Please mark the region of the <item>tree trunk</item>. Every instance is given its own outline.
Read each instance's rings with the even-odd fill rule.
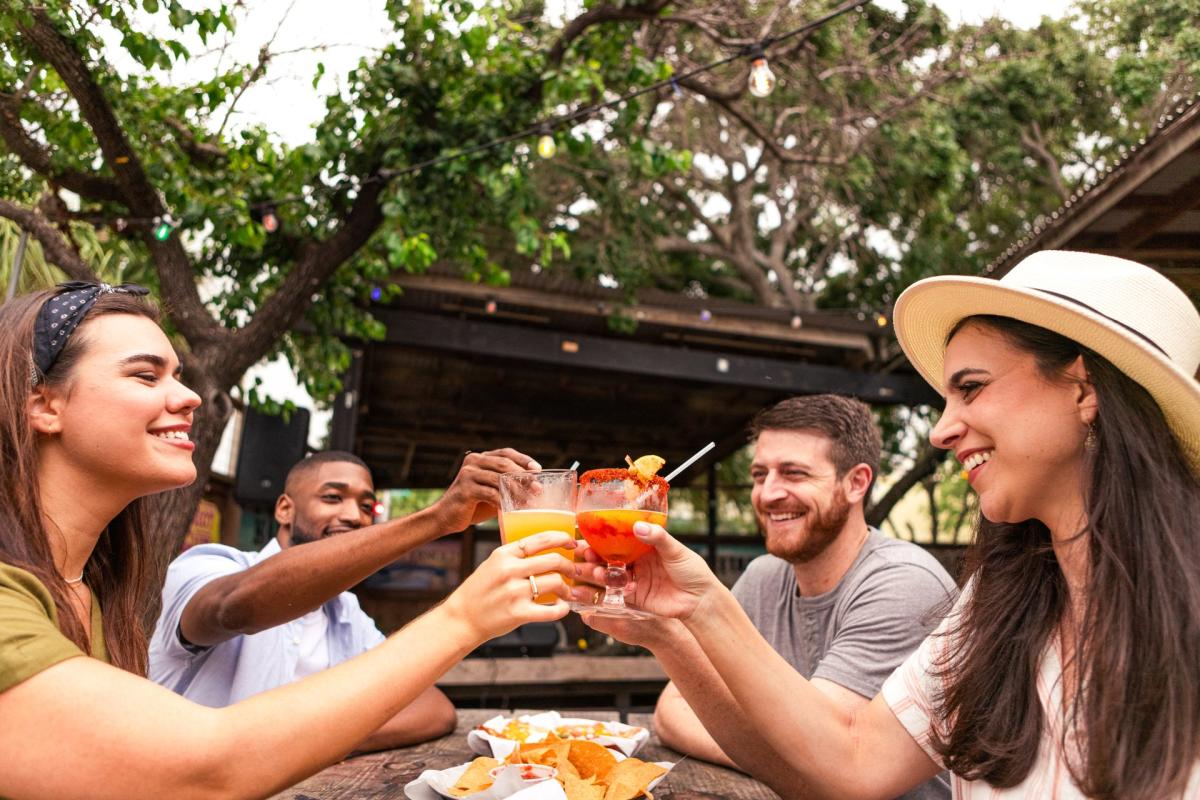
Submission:
[[[152,578],[159,586],[164,583],[167,566],[180,550],[212,470],[212,463],[223,432],[233,410],[232,400],[227,390],[214,386],[208,372],[193,362],[188,364],[187,383],[204,401],[194,415],[190,437],[195,446],[193,458],[197,471],[196,480],[189,486],[157,495],[152,501],[148,528],[154,549]],[[144,610],[143,617],[149,629],[155,624],[161,607],[161,597],[156,595],[152,606]]]
[[[888,516],[893,508],[913,486],[932,475],[943,461],[948,451],[937,449],[926,442],[920,451],[912,468],[895,483],[881,499],[867,510],[866,519],[870,525],[878,527]]]
[[[925,489],[927,494],[930,510],[930,529],[931,543],[935,545],[939,543],[939,524],[936,494],[936,482],[930,475],[920,482]]]

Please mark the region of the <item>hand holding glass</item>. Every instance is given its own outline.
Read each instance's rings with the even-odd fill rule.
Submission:
[[[575,512],[577,476],[573,470],[542,470],[501,474],[499,482],[501,505],[499,520],[502,542],[508,544],[544,531],[564,531],[576,539],[576,516]],[[574,560],[574,551],[557,548],[548,552],[559,553],[569,560]],[[552,604],[556,597],[550,594],[538,599],[539,603]]]
[[[606,588],[603,600],[599,605],[571,604],[576,611],[607,616],[644,619],[655,616],[647,612],[631,608],[625,604],[624,591],[628,581],[627,566],[650,551],[651,547],[635,537],[632,526],[641,520],[662,526],[666,525],[668,484],[658,476],[646,481],[634,480],[627,469],[605,469],[586,472],[582,477],[576,507],[576,519],[580,533],[592,548],[606,563]]]

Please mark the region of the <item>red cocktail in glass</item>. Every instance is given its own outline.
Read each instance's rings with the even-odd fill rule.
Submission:
[[[579,532],[597,554],[605,560],[607,566],[605,595],[601,604],[575,607],[579,612],[644,619],[652,614],[625,606],[624,589],[628,581],[627,566],[653,549],[633,535],[633,525],[639,520],[665,526],[667,515],[667,498],[669,487],[663,478],[655,476],[647,478],[627,469],[590,470],[581,476],[576,508],[576,520]]]

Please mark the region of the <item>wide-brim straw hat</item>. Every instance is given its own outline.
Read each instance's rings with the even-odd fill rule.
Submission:
[[[1194,472],[1200,477],[1200,385],[1195,377],[1200,366],[1200,312],[1179,288],[1157,271],[1133,261],[1086,252],[1044,251],[1026,257],[1000,280],[963,276],[939,276],[918,281],[902,293],[894,308],[894,325],[901,347],[920,374],[944,397],[943,360],[949,333],[964,318],[977,315],[994,315],[1016,319],[1057,332],[1100,354],[1150,393],[1162,410]]]

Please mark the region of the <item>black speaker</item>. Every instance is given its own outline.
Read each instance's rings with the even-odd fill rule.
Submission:
[[[551,656],[560,639],[558,624],[547,622],[533,622],[520,626],[511,632],[486,642],[469,655],[477,657],[547,657]]]
[[[307,409],[297,408],[287,417],[269,415],[248,409],[244,416],[234,484],[234,497],[240,505],[250,508],[272,508],[283,489],[287,472],[305,456],[310,414]]]

